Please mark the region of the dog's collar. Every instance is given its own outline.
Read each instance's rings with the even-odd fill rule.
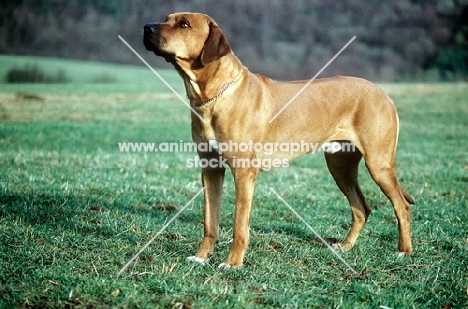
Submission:
[[[239,79],[242,74],[243,71],[241,71],[239,75],[230,82],[221,88],[220,90],[215,97],[204,102],[200,105],[196,106],[197,109],[201,108],[213,102],[219,98],[225,91]]]

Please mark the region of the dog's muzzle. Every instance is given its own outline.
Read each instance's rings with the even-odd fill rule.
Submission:
[[[146,36],[147,33],[150,34],[154,33],[157,29],[157,25],[155,24],[146,24],[144,27],[144,32]]]
[[[171,62],[174,58],[174,54],[169,52],[165,51],[163,46],[165,46],[167,42],[166,39],[161,34],[160,24],[146,24],[144,27],[144,35],[143,42],[146,49],[155,53],[156,55],[164,57],[167,62]]]
[[[143,42],[146,49],[150,51],[156,51],[158,48],[158,44],[155,44],[159,41],[157,38],[159,35],[157,29],[158,28],[156,24],[146,24],[144,27],[144,35]]]

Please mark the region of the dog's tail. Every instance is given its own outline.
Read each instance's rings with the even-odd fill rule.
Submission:
[[[401,191],[405,199],[408,203],[413,205],[414,204],[416,203],[414,201],[408,193],[404,191],[405,190],[401,188]]]

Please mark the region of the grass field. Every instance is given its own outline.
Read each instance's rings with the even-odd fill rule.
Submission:
[[[186,168],[186,161],[196,153],[120,153],[118,142],[153,142],[190,141],[189,110],[145,67],[130,67],[84,62],[1,56],[0,64],[2,74],[13,63],[33,62],[48,69],[63,68],[72,80],[66,84],[0,84],[0,308],[211,308],[285,307],[292,308],[468,308],[468,156],[468,84],[401,84],[381,85],[394,100],[400,115],[400,136],[398,152],[398,173],[404,187],[417,202],[412,208],[412,235],[415,252],[411,257],[397,258],[397,226],[391,205],[362,167],[360,182],[373,212],[355,248],[341,255],[359,272],[354,276],[268,189],[273,186],[325,239],[345,237],[350,221],[350,208],[328,173],[323,155],[307,155],[297,160],[289,167],[262,173],[257,184],[251,227],[251,243],[243,268],[221,272],[217,267],[229,253],[232,230],[234,191],[231,175],[227,173],[221,218],[221,238],[211,264],[203,266],[188,263],[184,258],[195,253],[202,238],[202,198],[198,197],[154,242],[126,272],[117,277],[118,270],[200,189],[199,170]],[[183,94],[182,82],[173,71],[161,71],[162,75]],[[96,76],[113,76],[112,82],[98,84]],[[17,97],[17,93],[37,94],[41,99]]]

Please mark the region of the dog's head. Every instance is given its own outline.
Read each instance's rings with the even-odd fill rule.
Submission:
[[[208,66],[232,51],[221,30],[213,19],[207,15],[196,13],[176,13],[168,15],[164,23],[152,23],[144,25],[144,37],[143,41],[147,50],[152,51],[157,55],[163,57],[169,62],[173,63],[186,62],[192,65],[196,63],[202,66]]]

